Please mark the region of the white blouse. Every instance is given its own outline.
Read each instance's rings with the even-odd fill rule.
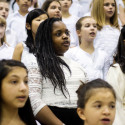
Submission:
[[[16,32],[17,37],[18,41],[17,40],[18,44],[20,42],[26,41],[27,36],[26,29],[25,27],[27,14],[24,16],[23,16],[17,11],[9,15],[9,17],[7,19],[7,26],[11,29]]]
[[[116,48],[117,46],[120,33],[120,29],[119,31],[117,28],[109,26],[111,25],[106,25],[100,30],[102,31],[98,31],[96,37],[94,41],[94,47],[105,51],[110,57],[110,64],[112,64],[113,60],[113,56],[116,50]]]
[[[31,101],[31,103],[33,110],[35,116],[45,105],[61,107],[70,108],[76,108],[77,106],[77,96],[76,91],[80,85],[81,83],[81,81],[86,82],[85,73],[83,69],[80,65],[75,62],[64,57],[59,57],[62,59],[68,64],[71,70],[71,74],[70,74],[68,69],[64,66],[62,68],[64,72],[66,80],[66,88],[68,89],[69,95],[68,94],[66,91],[65,94],[67,98],[65,98],[61,91],[58,87],[55,90],[55,94],[54,92],[54,88],[50,80],[48,79],[42,79],[41,73],[40,73],[36,58],[34,55],[28,52],[28,49],[25,47],[22,54],[22,58],[21,61],[27,66],[29,73],[29,94]],[[70,94],[70,98],[69,96]]]
[[[5,59],[12,59],[14,48],[11,47],[4,43],[2,44],[4,45],[0,46],[0,60]]]
[[[109,68],[110,64],[108,56],[104,51],[96,49],[95,50],[92,54],[90,54],[84,51],[78,46],[79,47],[70,48],[65,54],[66,57],[71,59],[77,62],[84,68],[86,73],[87,73],[87,76],[89,80],[93,80],[97,78],[105,79],[105,77]]]
[[[109,84],[111,84],[114,89],[116,93],[117,100],[116,101],[116,114],[115,118],[114,123],[113,125],[125,125],[125,75],[122,71],[119,65],[120,64],[115,64],[111,67],[110,68],[107,75],[107,80]]]

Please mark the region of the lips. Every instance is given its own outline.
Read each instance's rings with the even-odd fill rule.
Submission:
[[[112,11],[108,11],[109,14],[112,14],[114,12]]]
[[[93,38],[95,36],[95,32],[91,32],[90,34]]]
[[[18,96],[17,99],[22,102],[26,100],[27,98],[27,96]]]
[[[70,46],[70,42],[69,41],[65,41],[64,43],[63,41],[63,45],[66,47],[69,47]]]
[[[110,123],[110,119],[108,118],[104,118],[101,120],[103,124],[109,124]]]

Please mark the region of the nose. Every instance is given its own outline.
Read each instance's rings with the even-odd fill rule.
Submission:
[[[62,37],[64,39],[68,39],[69,36],[65,33],[64,33]]]
[[[28,85],[23,82],[21,82],[19,88],[20,91],[27,91],[28,89]]]
[[[107,116],[108,115],[110,115],[110,109],[107,107],[105,107],[103,111],[103,114]]]

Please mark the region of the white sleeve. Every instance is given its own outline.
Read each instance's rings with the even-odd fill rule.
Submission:
[[[28,74],[29,84],[28,82],[29,86],[29,95],[31,103],[31,104],[33,111],[34,115],[35,115],[46,105],[42,100],[42,79],[41,74],[38,67],[35,65],[34,67],[33,63],[31,66],[27,66],[29,74],[28,72]]]

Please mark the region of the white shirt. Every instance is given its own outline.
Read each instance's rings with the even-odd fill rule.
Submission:
[[[83,9],[84,8],[80,5],[78,0],[74,0],[76,1],[72,0],[74,1],[73,2],[70,8],[69,9],[70,14],[78,17],[83,17],[83,16],[86,11],[87,10]]]
[[[68,108],[76,108],[77,106],[77,96],[76,91],[80,85],[81,84],[80,80],[82,80],[84,82],[86,81],[85,74],[83,69],[80,65],[75,62],[64,57],[59,57],[62,59],[68,64],[71,70],[71,77],[69,71],[65,66],[63,67],[62,68],[64,72],[66,80],[66,86],[70,95],[70,99],[68,93],[65,92],[67,98],[65,98],[61,91],[58,87],[55,90],[55,94],[54,92],[54,88],[50,80],[48,79],[42,79],[37,62],[36,57],[32,54],[27,51],[29,50],[25,48],[22,54],[22,58],[21,61],[27,66],[29,73],[28,75],[29,79],[29,84],[28,82],[29,88],[29,94],[34,114],[35,116],[45,105],[54,106]]]
[[[76,30],[75,26],[77,21],[78,21],[79,18],[75,16],[72,15],[68,18],[62,18],[62,20],[70,32],[71,38],[70,36],[71,40],[70,47],[78,46],[79,45],[78,38],[76,31]]]
[[[15,32],[8,27],[6,30],[6,38],[7,42],[11,47],[15,47],[18,43],[18,38],[17,40],[16,32]]]
[[[106,75],[110,65],[110,63],[108,59],[108,56],[104,51],[96,49],[95,50],[92,54],[90,54],[84,51],[78,46],[79,47],[70,48],[65,54],[66,57],[71,59],[79,63],[84,69],[87,74],[87,76],[90,81],[95,79],[98,78],[105,79]]]
[[[116,50],[116,48],[117,46],[120,33],[120,30],[116,29],[118,28],[112,27],[110,25],[106,25],[100,30],[102,31],[98,31],[96,37],[94,41],[94,45],[95,49],[98,48],[96,49],[100,49],[106,52],[110,57],[110,64],[112,64],[113,60],[113,56]]]
[[[115,64],[111,67],[110,68],[107,75],[107,80],[110,85],[112,85],[113,89],[114,88],[116,95],[116,112],[115,119],[113,125],[125,125],[125,75],[122,71],[119,65],[120,64],[115,63],[117,64]]]
[[[14,48],[11,47],[4,43],[2,44],[4,45],[0,46],[0,60],[5,59],[12,59]]]
[[[19,15],[21,14],[17,11],[13,13],[7,18],[7,24],[9,28],[16,32],[16,34],[18,38],[18,42],[22,42],[26,40],[27,36],[26,29],[25,27],[27,14],[25,16]]]

